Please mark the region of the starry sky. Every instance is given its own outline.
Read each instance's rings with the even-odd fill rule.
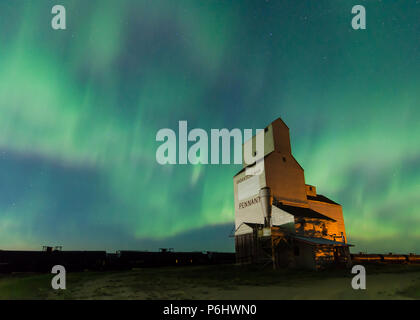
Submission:
[[[259,129],[281,116],[290,128],[293,154],[305,170],[306,183],[317,185],[317,191],[342,204],[349,242],[356,244],[354,251],[420,253],[420,1],[351,1],[347,0],[289,1],[119,0],[82,1],[70,0],[51,1],[5,0],[0,2],[0,248],[5,249],[40,249],[42,245],[63,245],[63,249],[142,249],[155,250],[161,247],[173,247],[177,250],[234,250],[233,239],[228,237],[233,227],[233,176],[241,165],[186,165],[162,166],[156,163],[156,132],[162,128],[177,129],[179,120],[187,120],[189,128],[246,128]],[[59,32],[51,28],[51,7],[56,4],[64,5],[67,13],[67,29]],[[365,5],[367,13],[367,30],[351,29],[351,8],[357,4]]]

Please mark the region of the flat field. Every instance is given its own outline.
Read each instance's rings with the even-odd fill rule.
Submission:
[[[231,265],[205,266],[149,268],[127,271],[67,273],[67,290],[52,290],[51,285],[52,274],[18,274],[0,275],[0,299],[139,299],[237,299],[241,300],[254,299],[413,299],[420,299],[420,265],[410,265],[366,266],[366,290],[354,290],[351,286],[351,280],[353,276],[349,270],[330,270],[317,272],[293,270],[276,270]]]

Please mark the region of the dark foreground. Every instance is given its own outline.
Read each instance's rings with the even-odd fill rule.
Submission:
[[[313,272],[309,271],[261,269],[254,267],[242,267],[231,265],[213,266],[168,267],[156,268],[147,268],[128,271],[98,272],[76,272],[67,274],[67,290],[55,291],[51,287],[52,274],[18,274],[0,275],[0,299],[237,299],[241,300],[246,299],[420,299],[420,265],[410,265],[367,266],[367,290],[353,290],[351,286],[352,275],[349,270],[340,270]]]

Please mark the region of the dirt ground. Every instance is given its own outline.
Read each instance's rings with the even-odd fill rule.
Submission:
[[[58,291],[52,290],[50,285],[53,275],[39,275],[17,274],[5,276],[0,276],[0,299],[137,299],[237,299],[241,300],[256,299],[410,299],[420,299],[420,266],[383,266],[367,268],[367,290],[354,290],[351,286],[352,275],[349,270],[334,270],[317,272],[290,270],[270,270],[254,268],[233,266],[199,266],[201,267],[151,268],[117,272],[97,272],[67,273],[67,289]]]

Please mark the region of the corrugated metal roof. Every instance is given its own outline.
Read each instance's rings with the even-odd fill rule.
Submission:
[[[321,238],[315,238],[300,236],[294,235],[293,237],[298,240],[309,243],[315,245],[324,245],[343,246],[354,246],[352,245],[347,243],[330,240]]]
[[[259,227],[263,227],[264,225],[265,224],[253,223],[244,222],[243,224],[247,225],[252,228]]]
[[[335,220],[322,214],[307,207],[302,207],[286,205],[282,204],[279,202],[275,204],[273,204],[273,205],[278,208],[285,211],[290,214],[297,217],[310,218],[314,218],[326,220],[335,221],[337,220]]]
[[[307,195],[307,199],[310,200],[316,201],[323,202],[331,204],[339,205],[341,205],[337,203],[323,195],[319,194],[315,195],[317,196],[313,196]]]

